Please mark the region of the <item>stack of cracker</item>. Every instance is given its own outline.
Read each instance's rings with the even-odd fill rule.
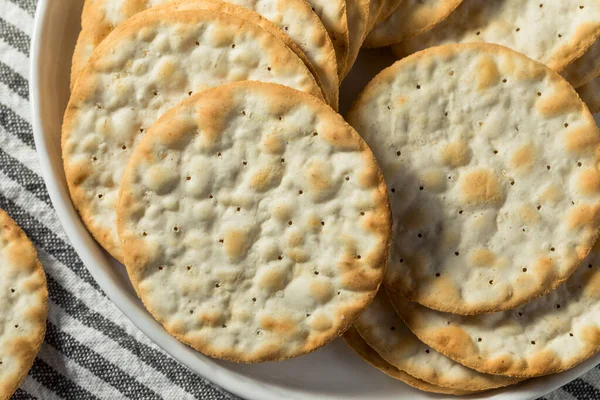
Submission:
[[[390,376],[424,391],[460,395],[512,385],[523,380],[568,369],[600,351],[600,324],[597,312],[600,289],[600,251],[592,251],[600,226],[600,133],[585,101],[594,109],[600,30],[600,7],[593,0],[551,2],[460,0],[387,1],[363,0],[150,0],[87,0],[82,14],[82,30],[73,59],[72,94],[65,115],[62,136],[64,166],[72,200],[88,230],[111,255],[124,264],[134,287],[149,312],[175,337],[210,357],[248,363],[286,359],[311,352],[342,335],[363,359]],[[401,60],[375,77],[358,97],[345,120],[338,114],[339,86],[353,66],[361,47],[391,46]]]
[[[373,299],[383,279],[391,238],[391,217],[387,189],[374,155],[359,135],[337,113],[339,80],[352,65],[366,33],[366,20],[349,40],[345,1],[244,1],[195,0],[142,2],[131,0],[86,2],[82,18],[83,27],[73,59],[72,94],[65,113],[62,136],[64,166],[71,197],[89,231],[109,253],[125,265],[134,287],[150,313],[174,336],[210,357],[249,363],[290,358],[315,350],[342,334]],[[369,16],[357,2],[350,17],[360,22]]]
[[[600,133],[591,113],[597,111],[596,77],[600,72],[597,41],[600,34],[600,7],[595,2],[449,1],[406,1],[367,35],[364,47],[392,46],[400,60],[373,79],[356,100],[346,118],[371,147],[383,171],[392,204],[393,238],[383,288],[344,339],[365,360],[389,375],[419,389],[439,393],[460,395],[506,386],[529,378],[561,372],[578,364],[600,351],[600,249],[594,247],[600,225]]]

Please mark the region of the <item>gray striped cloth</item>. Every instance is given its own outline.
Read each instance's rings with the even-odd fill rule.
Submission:
[[[231,399],[235,397],[225,391],[212,385],[172,359],[141,333],[108,299],[92,278],[69,243],[54,211],[41,176],[33,139],[28,91],[28,75],[30,40],[37,0],[0,0],[0,205],[25,231],[36,246],[47,274],[50,299],[50,309],[46,337],[39,356],[21,387],[14,395],[13,399],[163,399]],[[549,400],[565,399],[600,400],[600,370],[596,368],[587,374],[545,397]]]

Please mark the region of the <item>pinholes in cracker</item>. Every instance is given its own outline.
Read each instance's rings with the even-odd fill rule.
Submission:
[[[372,153],[356,132],[337,114],[316,98],[283,86],[256,82],[241,82],[207,90],[178,105],[155,124],[135,150],[123,179],[118,209],[118,226],[128,273],[135,288],[149,311],[175,337],[209,356],[240,362],[255,362],[290,358],[312,351],[343,333],[374,296],[382,280],[391,236],[391,220],[386,186]]]
[[[32,365],[44,339],[48,309],[48,294],[45,275],[37,256],[35,248],[20,228],[4,211],[0,210],[0,367],[0,399],[5,400],[9,398],[18,387],[27,374]]]
[[[600,349],[600,250],[597,245],[590,255],[569,280],[550,293],[514,310],[477,316],[460,316],[437,312],[416,304],[408,304],[399,294],[390,296],[399,313],[419,338],[443,353],[463,364],[483,372],[525,377],[532,377],[560,372],[571,368],[597,353]]]
[[[364,90],[349,113],[348,119],[371,147],[381,166],[389,188],[394,216],[394,237],[385,282],[390,289],[401,292],[409,299],[438,310],[467,315],[511,309],[551,290],[570,276],[588,254],[596,239],[600,222],[600,173],[599,169],[600,134],[592,116],[570,84],[554,71],[508,48],[482,43],[443,46],[426,50],[399,61],[378,75]]]
[[[600,34],[600,8],[595,0],[567,1],[552,1],[540,2],[516,0],[464,0],[458,8],[446,19],[429,31],[393,46],[394,51],[400,58],[428,47],[452,43],[481,42],[500,44],[520,52],[535,60],[547,65],[556,71],[561,71],[568,65],[578,58],[593,44]]]
[[[168,3],[172,6],[191,8],[211,9],[236,15],[258,25],[282,39],[307,65],[322,86],[328,102],[336,110],[338,105],[338,89],[339,83],[335,49],[321,21],[304,0],[226,0],[225,2],[212,0],[156,0],[143,4],[136,0],[100,0],[86,3],[82,16],[82,30],[73,57],[72,75],[71,84],[73,85],[79,73],[97,45],[117,26],[133,15],[151,6],[156,6]],[[245,12],[227,6],[230,4],[240,6],[257,13],[274,24],[270,26]],[[276,31],[275,26],[281,29]]]
[[[371,365],[392,378],[402,381],[410,386],[423,391],[442,394],[461,395],[471,394],[475,392],[448,388],[437,386],[416,378],[398,369],[386,361],[372,348],[368,344],[360,335],[355,327],[351,327],[344,333],[343,337],[347,344],[363,359]]]
[[[321,91],[313,76],[302,61],[278,38],[248,21],[232,15],[203,10],[156,12],[148,10],[138,14],[119,26],[96,50],[78,79],[65,114],[62,135],[62,147],[65,170],[72,200],[88,229],[106,250],[118,259],[122,259],[116,231],[115,208],[121,176],[133,149],[147,130],[163,113],[182,100],[201,90],[233,81],[252,80],[280,83],[320,97]]]
[[[484,374],[463,366],[438,352],[421,342],[408,328],[396,313],[383,289],[377,294],[375,299],[356,321],[355,326],[361,337],[384,359],[396,368],[432,385],[462,391],[482,391],[518,383],[520,379]]]

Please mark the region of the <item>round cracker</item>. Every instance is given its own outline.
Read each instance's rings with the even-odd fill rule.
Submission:
[[[314,97],[283,86],[249,81],[218,87],[196,95],[171,110],[154,125],[135,150],[123,179],[118,208],[118,227],[127,269],[136,291],[155,318],[179,340],[212,357],[241,362],[255,362],[284,359],[308,353],[342,334],[374,297],[383,277],[391,236],[391,219],[386,186],[373,154],[357,133],[334,111]]]
[[[364,39],[366,35],[369,15],[369,6],[370,0],[346,0],[348,24],[349,28],[349,49],[348,58],[341,76],[343,80],[348,74],[352,68],[356,60]]]
[[[523,377],[527,378],[556,373],[569,369],[591,357],[600,351],[600,242],[588,258],[569,280],[550,293],[514,310],[478,316],[460,316],[438,312],[416,304],[411,304],[398,295],[390,295],[391,300],[401,316],[415,334],[426,343],[460,363],[483,372]]]
[[[371,365],[387,375],[403,382],[414,388],[424,391],[433,393],[455,395],[464,395],[474,393],[470,391],[446,388],[434,385],[413,377],[395,367],[386,361],[372,348],[368,344],[360,335],[355,327],[351,327],[344,333],[343,337],[347,344],[362,358]]]
[[[362,338],[385,360],[398,369],[416,378],[435,386],[464,391],[482,391],[506,386],[517,383],[522,379],[485,374],[480,373],[472,369],[467,368],[436,351],[423,343],[411,332],[396,313],[384,290],[380,290],[373,301],[359,317],[354,325]]]
[[[578,88],[584,85],[600,75],[600,39],[597,39],[592,46],[591,45],[582,56],[567,66],[560,74],[571,83],[573,87]]]
[[[476,314],[511,309],[549,291],[568,278],[588,254],[596,239],[600,222],[600,173],[599,169],[600,135],[594,119],[571,85],[554,71],[510,49],[496,45],[480,43],[442,46],[423,51],[398,62],[378,75],[364,90],[349,113],[348,120],[372,147],[386,177],[395,218],[394,237],[385,280],[387,286],[412,300],[434,309],[460,314]]]
[[[394,51],[399,58],[429,47],[452,43],[485,42],[503,45],[520,52],[535,60],[547,65],[556,71],[561,71],[568,65],[581,56],[595,41],[600,35],[600,9],[596,0],[538,2],[518,0],[464,0],[458,8],[446,19],[429,31],[393,46]]]
[[[311,5],[312,9],[319,17],[323,23],[333,43],[335,49],[337,62],[338,76],[343,76],[343,72],[348,58],[350,41],[348,24],[345,0],[305,0]]]
[[[449,16],[463,0],[405,0],[399,6],[390,16],[377,24],[370,32],[366,38],[363,46],[367,48],[374,48],[383,47],[398,43],[429,30]]]
[[[227,0],[223,1],[207,0],[154,0],[150,3],[142,2],[138,0],[98,0],[91,3],[86,1],[82,15],[82,29],[73,56],[71,83],[73,85],[79,73],[99,43],[116,27],[135,14],[144,10],[148,7],[168,4],[172,6],[191,8],[211,9],[236,15],[258,25],[283,40],[305,63],[322,87],[329,104],[337,110],[339,99],[339,82],[335,50],[327,32],[320,19],[305,0]],[[245,10],[230,7],[230,5],[239,6],[259,14],[271,23],[259,18]]]
[[[597,77],[580,87],[576,89],[581,98],[586,104],[589,108],[592,113],[600,112],[600,77]]]
[[[105,249],[118,259],[123,260],[117,238],[115,209],[121,176],[131,153],[145,132],[160,115],[185,98],[198,91],[230,82],[249,79],[284,84],[317,96],[322,94],[313,76],[302,61],[278,38],[246,20],[232,15],[205,10],[156,12],[150,9],[133,17],[118,27],[97,49],[78,79],[65,114],[62,136],[64,166],[72,200],[88,229]]]
[[[34,247],[21,229],[4,211],[0,209],[0,367],[0,399],[8,399],[19,386],[31,367],[44,339],[48,309],[48,294],[45,275]]]

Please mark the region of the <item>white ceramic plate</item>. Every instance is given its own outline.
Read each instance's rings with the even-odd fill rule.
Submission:
[[[231,392],[242,397],[259,400],[276,399],[435,399],[441,397],[417,391],[384,375],[362,361],[339,339],[317,352],[289,361],[256,365],[246,365],[215,361],[200,354],[171,337],[146,311],[136,295],[123,268],[98,246],[83,226],[69,198],[61,161],[60,136],[62,116],[69,96],[69,77],[71,56],[78,32],[82,1],[66,0],[39,0],[36,17],[31,56],[30,96],[32,105],[35,141],[44,177],[51,199],[62,224],[73,246],[95,279],[108,296],[132,322],[151,339],[176,359],[200,375]],[[516,386],[468,397],[472,399],[500,399],[511,400],[532,399],[545,394],[576,378],[600,362],[600,355],[571,370],[560,374],[532,380]],[[362,87],[380,70],[394,61],[389,55],[380,51],[370,51],[361,56],[342,89],[342,113],[346,111]]]

